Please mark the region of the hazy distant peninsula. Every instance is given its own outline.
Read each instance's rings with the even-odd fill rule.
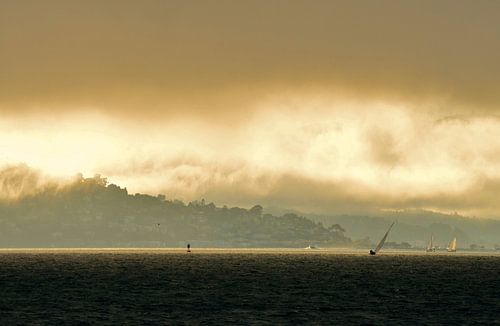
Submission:
[[[169,200],[163,195],[153,196],[142,194],[130,195],[126,189],[113,184],[108,184],[106,179],[98,175],[91,178],[83,178],[80,174],[73,182],[63,187],[47,187],[41,191],[15,200],[5,201],[0,204],[0,246],[5,247],[174,247],[183,246],[188,242],[196,246],[239,247],[304,247],[310,244],[328,247],[352,245],[351,240],[343,235],[345,231],[339,224],[332,224],[327,228],[323,224],[292,213],[276,216],[264,213],[260,204],[248,209],[236,207],[218,207],[203,200],[186,204],[178,200]]]
[[[392,246],[398,248],[401,244],[408,243],[414,248],[424,248],[432,234],[436,245],[444,249],[455,236],[458,240],[458,244],[461,249],[471,249],[484,248],[489,249],[500,248],[500,221],[491,219],[466,217],[455,214],[446,214],[430,211],[409,209],[398,211],[381,211],[372,215],[347,215],[325,216],[310,214],[305,215],[315,222],[320,222],[326,226],[334,224],[341,224],[346,231],[344,235],[354,240],[358,239],[357,243],[361,243],[361,239],[365,239],[367,243],[376,241],[376,235],[382,235],[392,221],[398,221],[389,238],[391,242],[402,242],[398,245],[387,243],[388,248]]]

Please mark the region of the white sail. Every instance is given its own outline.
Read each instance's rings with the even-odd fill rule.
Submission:
[[[379,243],[375,249],[375,253],[379,253],[378,252],[383,246],[385,242],[390,231],[395,223],[396,222],[393,222],[384,236]]]
[[[426,251],[428,252],[433,251],[434,248],[433,243],[433,235],[431,235],[431,237],[428,243],[428,245]]]
[[[448,249],[449,252],[453,252],[456,251],[457,240],[456,237],[450,242]]]

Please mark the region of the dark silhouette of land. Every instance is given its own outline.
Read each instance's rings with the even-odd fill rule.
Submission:
[[[131,196],[126,189],[113,184],[108,184],[106,178],[97,175],[92,178],[83,178],[80,174],[72,184],[62,187],[49,187],[36,194],[0,204],[0,246],[5,247],[185,247],[188,242],[197,247],[304,247],[312,242],[322,246],[343,246],[352,244],[343,234],[345,230],[340,225],[333,225],[327,228],[320,223],[292,213],[276,216],[264,213],[260,204],[248,209],[236,207],[218,207],[212,203],[206,203],[203,199],[186,204],[178,200],[168,200],[164,195],[152,196],[138,193]]]

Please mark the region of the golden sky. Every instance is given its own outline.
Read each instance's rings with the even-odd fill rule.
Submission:
[[[100,173],[133,192],[161,193],[184,200],[201,198],[229,205],[261,204],[324,213],[355,213],[389,209],[420,208],[500,218],[500,115],[500,2],[496,1],[156,1],[56,1],[0,0],[0,181],[8,178],[13,166],[25,163],[42,175],[63,178],[82,172],[86,175]]]

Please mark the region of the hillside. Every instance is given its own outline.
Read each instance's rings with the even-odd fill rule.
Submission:
[[[130,195],[126,189],[113,184],[108,185],[106,179],[97,175],[93,178],[80,177],[73,183],[63,188],[48,188],[36,194],[14,201],[5,201],[0,204],[0,246],[5,247],[156,247],[163,246],[172,247],[183,246],[188,242],[195,246],[240,247],[304,247],[312,243],[322,246],[344,246],[350,244],[350,240],[343,235],[343,229],[337,224],[325,229],[322,224],[295,214],[285,214],[279,217],[263,213],[263,208],[257,205],[250,209],[235,207],[218,207],[203,200],[186,204],[177,200],[167,200],[164,195],[153,196],[141,194]]]

